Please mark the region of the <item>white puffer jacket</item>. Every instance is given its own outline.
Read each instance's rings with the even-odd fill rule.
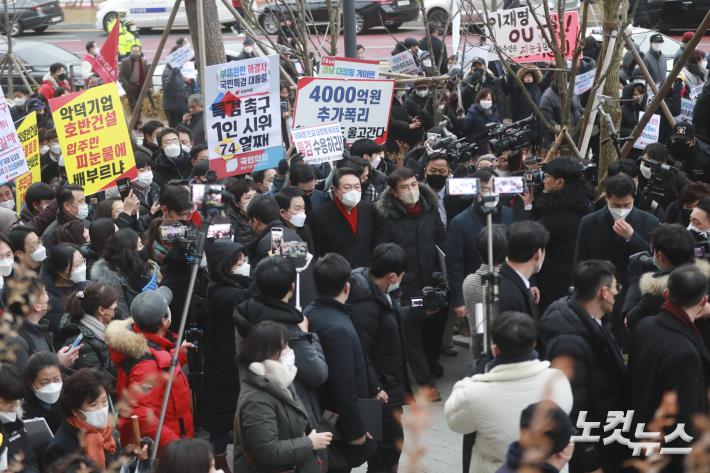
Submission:
[[[445,416],[450,429],[458,433],[464,434],[477,432],[470,467],[470,473],[494,473],[504,463],[509,444],[519,439],[520,414],[529,405],[545,399],[550,399],[559,405],[568,414],[572,407],[573,399],[570,383],[561,371],[551,367],[548,361],[533,360],[516,363],[498,365],[489,372],[465,378],[455,384],[451,395],[445,404]]]

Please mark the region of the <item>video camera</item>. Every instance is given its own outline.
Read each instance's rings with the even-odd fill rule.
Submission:
[[[540,165],[537,169],[526,170],[523,174],[527,185],[533,187],[538,186],[542,186],[544,178],[546,164],[542,162],[540,158],[533,157],[525,160],[526,167],[530,161],[530,165]],[[596,185],[598,181],[597,170],[597,166],[594,162],[586,160],[578,160],[579,170],[582,178],[591,184]]]
[[[422,290],[422,296],[419,298],[411,298],[411,308],[421,308],[427,312],[433,312],[438,311],[448,306],[448,293],[449,291],[446,276],[440,272],[435,272],[433,275],[433,285],[424,287]]]
[[[655,211],[659,206],[664,207],[676,198],[674,195],[667,195],[671,192],[671,187],[677,187],[680,176],[683,174],[677,163],[664,163],[643,157],[640,163],[641,173],[644,179],[640,181],[638,192],[639,208],[646,211]]]
[[[490,126],[485,136],[488,136],[488,143],[493,153],[498,155],[506,151],[514,151],[528,146],[538,140],[539,136],[537,125],[537,120],[533,114],[529,117],[508,125],[499,124]]]
[[[449,131],[448,127],[452,125],[448,117],[443,117],[442,121],[439,125],[443,134],[430,133],[425,144],[428,154],[435,152],[443,152],[447,154],[452,163],[459,163],[469,161],[476,157],[480,151],[480,147],[475,143],[468,143],[465,138],[458,139],[456,135]]]

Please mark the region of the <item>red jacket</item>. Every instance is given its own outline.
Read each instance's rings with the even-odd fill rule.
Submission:
[[[105,339],[109,348],[111,359],[117,368],[117,378],[116,391],[119,401],[128,402],[131,407],[131,415],[138,415],[141,436],[155,438],[166,384],[172,356],[175,348],[173,342],[157,334],[143,333],[133,324],[132,319],[113,321],[106,329]],[[160,448],[182,437],[194,437],[190,387],[187,378],[179,368],[175,375],[169,400],[166,418],[160,441]],[[122,444],[134,443],[132,429],[129,416],[120,416],[118,424]],[[180,366],[187,363],[187,359],[182,353],[179,357]]]
[[[58,84],[48,71],[43,78],[43,84],[39,87],[37,92],[41,94],[49,100],[53,98],[56,92],[57,88],[62,87],[67,91],[71,91],[70,85],[68,81],[66,80]]]

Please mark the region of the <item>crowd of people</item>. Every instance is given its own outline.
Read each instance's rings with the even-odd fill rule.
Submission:
[[[553,142],[555,126],[576,124],[589,96],[574,97],[569,123],[562,123],[561,101],[554,72],[544,64],[520,66],[475,58],[464,72],[432,23],[429,38],[403,40],[392,53],[409,50],[423,73],[449,74],[438,89],[424,82],[395,90],[386,143],[360,138],[334,163],[311,165],[294,152],[276,167],[222,179],[210,170],[198,80],[168,65],[163,74],[164,121],[145,118],[131,141],[138,174],[126,195],[113,188],[94,197],[69,181],[47,100],[70,91],[65,65],[54,63],[38,92],[15,88],[11,113],[15,121],[37,111],[42,180],[28,187],[18,215],[14,183],[0,183],[0,278],[4,321],[0,375],[0,471],[102,472],[112,468],[162,472],[347,472],[365,463],[369,473],[396,472],[405,439],[401,420],[407,403],[441,401],[442,356],[470,357],[471,375],[458,382],[443,407],[448,426],[463,437],[463,471],[508,473],[528,466],[544,472],[611,473],[623,470],[634,449],[653,444],[682,454],[704,433],[693,417],[707,413],[707,390],[710,379],[708,278],[710,274],[710,111],[710,84],[704,51],[695,50],[664,100],[673,114],[680,114],[680,100],[699,90],[692,122],[661,123],[659,141],[611,163],[596,199],[588,165],[561,154],[543,165],[534,157]],[[621,72],[621,139],[629,136],[647,105],[648,84],[626,53]],[[536,105],[553,128],[535,128],[534,137],[514,148],[494,151],[488,140],[491,126],[528,119]],[[128,24],[118,77],[134,109],[148,66]],[[211,216],[193,200],[192,189],[199,184],[223,186],[223,209]],[[666,59],[660,51],[661,35],[653,35],[643,60],[655,82],[666,79]],[[436,148],[436,142],[448,132],[476,146],[469,155]],[[601,45],[587,37],[577,73],[595,68]],[[528,184],[523,193],[496,194],[496,178],[521,176]],[[448,184],[461,177],[478,178],[478,193],[452,196]],[[293,90],[284,82],[280,91],[284,122],[293,116]],[[666,455],[665,471],[684,471],[684,455]],[[469,338],[471,349],[463,353],[453,345],[454,332]],[[670,419],[658,426],[658,409],[670,401]],[[487,287],[497,280],[498,304],[493,311]],[[590,437],[589,424],[615,438]],[[242,57],[254,55],[253,40],[246,39]],[[87,88],[99,83],[89,69],[84,78]],[[448,131],[434,120],[439,113],[448,118]],[[201,230],[208,234],[202,255],[198,253]],[[187,327],[183,340],[176,336],[184,315]],[[198,266],[195,288],[189,283],[192,265]],[[97,45],[90,41],[86,55],[97,55]],[[233,464],[226,459],[229,444],[234,444]],[[516,75],[534,103],[524,99]],[[179,364],[169,382],[173,357]]]

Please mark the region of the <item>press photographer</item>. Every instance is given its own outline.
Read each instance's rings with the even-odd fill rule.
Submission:
[[[636,201],[639,208],[652,213],[660,218],[664,216],[665,210],[678,196],[682,188],[691,182],[683,172],[679,163],[673,160],[662,143],[652,143],[645,148],[639,165],[641,176],[639,183]]]
[[[674,159],[682,164],[683,169],[688,177],[696,181],[700,181],[710,183],[710,144],[697,138],[692,124],[688,122],[677,122],[671,137],[671,142],[669,146],[669,152]]]

